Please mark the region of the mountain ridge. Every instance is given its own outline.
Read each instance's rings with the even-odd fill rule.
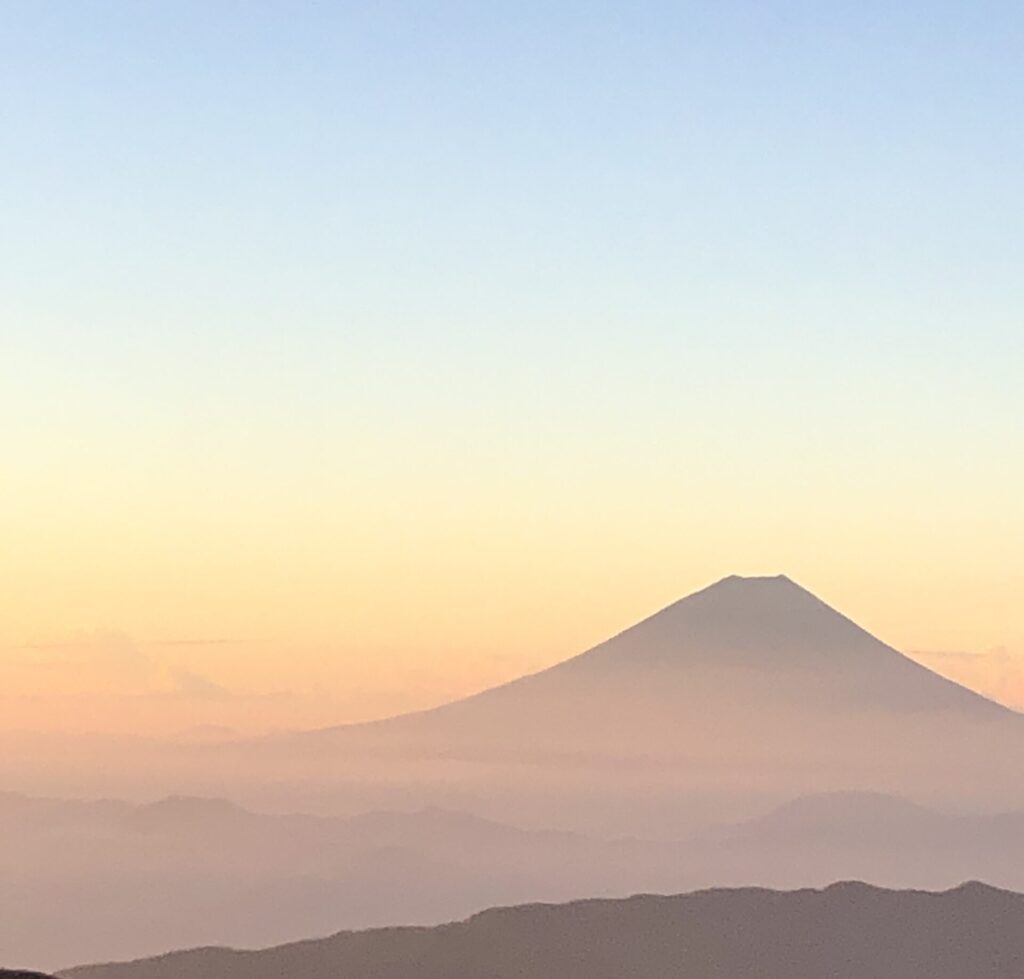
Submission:
[[[391,928],[352,932],[256,951],[210,948],[188,950],[137,962],[76,967],[59,973],[60,979],[311,979],[329,974],[373,976],[377,979],[470,979],[481,974],[496,979],[614,979],[657,979],[671,973],[698,979],[775,979],[782,974],[796,979],[879,979],[894,975],[911,979],[1018,979],[1024,966],[1024,896],[971,881],[942,892],[886,890],[856,881],[841,881],[822,888],[778,891],[761,888],[716,888],[669,896],[643,894],[621,899],[593,898],[556,905],[539,903],[489,909],[460,921],[433,927]]]

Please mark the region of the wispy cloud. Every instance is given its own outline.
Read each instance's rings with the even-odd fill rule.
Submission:
[[[234,692],[195,669],[162,662],[147,652],[143,646],[188,646],[221,645],[237,641],[222,639],[178,639],[141,644],[119,631],[97,630],[54,641],[31,642],[7,648],[24,654],[12,665],[29,672],[44,673],[49,677],[48,683],[57,686],[64,684],[78,690],[126,696],[171,696],[184,699],[207,700],[226,700],[237,696]]]
[[[126,638],[115,632],[96,631],[88,633],[81,633],[72,638],[55,641],[36,641],[5,645],[0,648],[11,650],[45,650],[76,649],[87,643],[103,637]],[[138,641],[133,641],[132,645],[138,648],[146,647],[207,646],[240,645],[248,641],[236,638],[173,638]]]
[[[237,695],[225,686],[216,683],[200,673],[190,670],[180,668],[169,671],[176,685],[173,694],[187,699],[208,700],[226,700],[235,698]]]

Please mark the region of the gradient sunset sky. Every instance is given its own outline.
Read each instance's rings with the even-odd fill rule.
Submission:
[[[786,573],[887,641],[1024,707],[1024,123],[1024,7],[1012,3],[176,2],[8,2],[0,14],[2,462],[0,485],[0,711],[6,724],[178,728],[214,722],[242,728],[328,723],[421,706],[563,659],[724,574]]]

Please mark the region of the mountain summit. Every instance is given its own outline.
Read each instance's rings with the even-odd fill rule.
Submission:
[[[864,630],[784,575],[769,577],[743,577],[732,575],[671,605],[612,638],[594,651],[611,649],[647,662],[683,657],[691,664],[772,668],[787,666],[810,669],[831,665],[829,658],[847,653],[856,646],[893,653]]]

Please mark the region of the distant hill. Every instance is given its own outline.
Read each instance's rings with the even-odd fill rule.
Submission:
[[[943,893],[883,890],[858,883],[839,883],[820,890],[781,892],[753,889],[706,891],[671,897],[641,896],[620,900],[590,900],[562,905],[533,905],[487,911],[462,922],[430,928],[396,928],[343,934],[250,953],[209,947],[131,963],[82,967],[60,974],[65,979],[322,979],[326,976],[392,979],[662,979],[669,975],[698,979],[1014,979],[1024,976],[1024,896],[971,883]]]
[[[901,798],[874,793],[840,792],[795,799],[763,816],[737,824],[717,826],[692,836],[686,863],[691,874],[703,885],[756,884],[783,888],[819,886],[828,881],[853,877],[888,887],[942,889],[963,880],[978,879],[1012,890],[1024,890],[1024,811],[967,814],[936,811]]]
[[[752,848],[779,847],[813,850],[831,848],[915,852],[929,851],[934,861],[944,853],[968,852],[974,860],[987,851],[991,856],[1020,856],[1024,868],[1024,812],[1004,812],[989,814],[955,814],[939,812],[895,796],[863,792],[837,792],[798,798],[761,817],[753,819],[733,829],[730,841]]]

